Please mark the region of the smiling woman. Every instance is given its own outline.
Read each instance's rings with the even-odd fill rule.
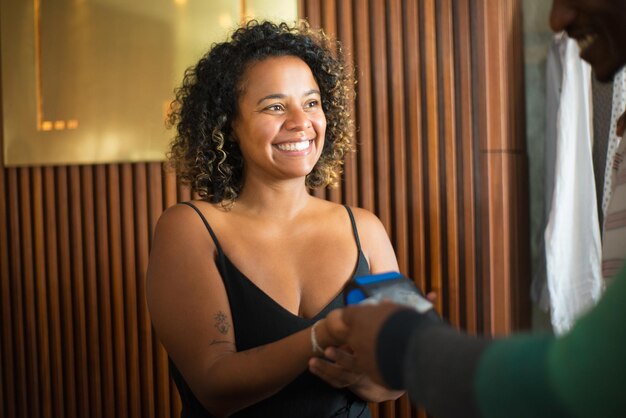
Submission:
[[[258,89],[255,79],[249,76],[250,67],[269,57],[289,56],[298,58],[309,67],[309,71],[315,79],[316,89],[322,93],[320,97],[322,109],[326,115],[327,129],[326,141],[319,161],[312,172],[307,175],[306,184],[310,187],[320,187],[336,184],[339,179],[345,153],[351,150],[351,128],[352,122],[347,107],[353,91],[348,72],[344,71],[340,47],[336,58],[330,51],[331,41],[321,32],[312,32],[306,24],[300,28],[301,38],[296,37],[297,30],[283,25],[278,27],[269,23],[258,25],[253,23],[233,33],[231,42],[218,44],[192,69],[188,70],[182,86],[178,91],[173,112],[169,123],[177,127],[178,133],[171,150],[171,157],[182,180],[193,185],[200,196],[214,203],[230,203],[237,197],[242,187],[243,173],[243,162],[238,144],[233,134],[232,122],[240,110],[238,101],[246,92],[246,88]],[[259,97],[267,100],[276,99],[280,94],[276,92],[268,92],[266,97]],[[271,110],[278,111],[280,104],[276,104]]]
[[[389,390],[372,382],[354,367],[354,357],[346,347],[339,347],[327,331],[325,317],[330,311],[343,305],[343,287],[358,275],[399,269],[389,238],[379,219],[366,210],[346,207],[311,196],[309,188],[332,185],[338,181],[345,153],[351,149],[351,120],[348,112],[352,86],[341,57],[341,48],[320,32],[311,31],[305,23],[298,27],[252,22],[236,31],[228,42],[215,45],[197,64],[186,72],[170,121],[178,129],[170,153],[180,179],[188,183],[202,199],[170,208],[163,214],[156,228],[148,272],[148,303],[154,327],[171,359],[171,371],[183,401],[182,417],[232,416],[313,417],[369,417],[367,402],[399,398],[401,392]]]

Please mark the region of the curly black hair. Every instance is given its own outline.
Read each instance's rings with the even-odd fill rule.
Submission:
[[[244,73],[249,66],[266,58],[280,56],[294,56],[300,58],[309,66],[321,92],[322,108],[326,116],[327,126],[324,146],[319,160],[312,171],[306,176],[306,185],[311,188],[334,186],[339,182],[345,154],[352,149],[352,122],[349,105],[354,90],[351,74],[344,64],[340,43],[332,40],[321,31],[312,30],[305,21],[293,26],[281,23],[251,21],[235,31],[227,42],[214,44],[195,66],[188,68],[185,72],[182,85],[176,89],[176,97],[172,104],[168,122],[170,126],[176,126],[177,132],[170,149],[169,158],[174,165],[180,181],[188,185],[202,198],[214,203],[221,203],[226,207],[236,200],[243,186],[243,159],[238,145],[233,136],[232,122],[238,113],[238,102],[242,92],[241,83]]]

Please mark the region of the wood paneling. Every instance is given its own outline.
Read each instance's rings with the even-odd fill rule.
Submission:
[[[523,131],[521,7],[519,0],[299,0],[301,15],[342,42],[346,57],[354,67],[357,80],[354,110],[356,152],[347,157],[344,179],[338,189],[317,192],[318,196],[367,208],[381,217],[395,247],[401,269],[426,291],[437,291],[437,310],[453,324],[472,333],[505,334],[528,323],[526,168]],[[169,377],[167,357],[152,330],[145,302],[145,276],[152,232],[163,209],[192,197],[188,189],[177,187],[174,175],[157,162],[132,164],[56,167],[0,167],[0,373],[0,415],[4,417],[178,417],[181,403]],[[372,407],[374,417],[426,416],[404,398]]]
[[[438,293],[437,308],[453,325],[473,333],[504,334],[527,325],[528,311],[528,252],[525,226],[527,221],[524,147],[521,7],[518,0],[356,0],[337,8],[337,19],[328,19],[330,3],[304,0],[304,15],[314,27],[320,27],[343,42],[346,56],[353,61],[358,82],[355,110],[357,152],[355,165],[347,165],[346,182],[358,181],[359,205],[375,212],[381,219],[393,241],[401,270],[413,278],[421,288]],[[406,398],[373,408],[374,416],[412,416]],[[326,22],[342,22],[340,33]],[[344,24],[348,12],[353,16],[352,21]]]

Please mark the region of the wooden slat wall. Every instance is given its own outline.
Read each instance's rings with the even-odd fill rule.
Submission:
[[[454,325],[472,332],[500,335],[528,325],[528,256],[526,230],[526,165],[524,144],[521,3],[517,0],[375,0],[333,1],[301,0],[301,17],[340,40],[349,59],[355,65],[358,82],[355,109],[357,153],[347,166],[343,189],[353,190],[352,181],[358,181],[357,190],[342,195],[343,201],[373,210],[380,217],[393,241],[401,268],[423,288],[438,293],[437,308]],[[408,417],[415,413],[404,396],[400,401],[373,407],[374,415],[382,417]]]
[[[456,326],[474,333],[505,334],[528,323],[527,301],[526,170],[523,129],[521,7],[520,0],[299,0],[301,16],[340,39],[358,74],[357,98],[354,104],[357,152],[348,157],[343,184],[336,190],[316,192],[321,197],[370,209],[382,219],[394,244],[402,271],[411,277],[424,289],[438,292],[437,309]],[[181,403],[168,375],[167,356],[153,334],[145,304],[145,275],[152,232],[161,212],[178,201],[191,199],[189,190],[177,187],[174,176],[164,171],[160,163],[49,167],[0,167],[0,417],[178,417]],[[426,416],[403,399],[372,406],[375,417]]]
[[[524,142],[521,5],[520,0],[372,0],[336,1],[300,0],[300,14],[315,27],[320,27],[343,43],[348,60],[354,64],[358,81],[355,109],[357,152],[348,162],[340,201],[358,205],[376,212],[385,225],[394,243],[401,268],[425,288],[439,293],[438,308],[455,324],[468,330],[503,334],[524,323],[526,301],[517,293],[526,287],[527,239],[524,235],[528,215],[523,206],[526,196],[526,167]]]

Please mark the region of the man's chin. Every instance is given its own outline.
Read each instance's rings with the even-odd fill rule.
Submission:
[[[610,75],[606,75],[603,73],[599,73],[594,71],[593,73],[597,81],[601,83],[610,83],[612,82],[615,75],[615,73],[611,73]]]

